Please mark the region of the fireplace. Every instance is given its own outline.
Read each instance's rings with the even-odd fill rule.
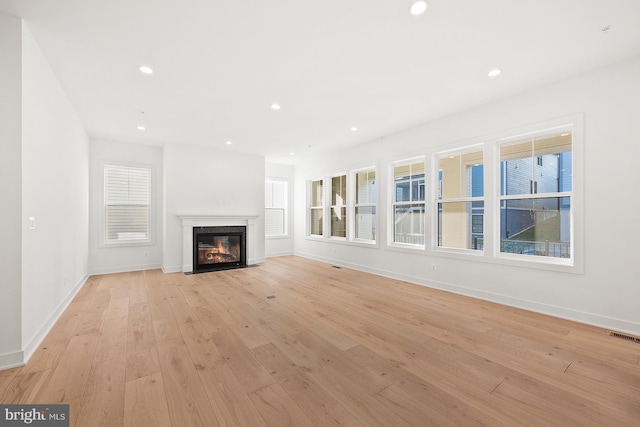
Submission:
[[[247,265],[246,258],[246,226],[203,226],[201,227],[193,227],[193,272],[196,273],[226,269],[244,267]]]

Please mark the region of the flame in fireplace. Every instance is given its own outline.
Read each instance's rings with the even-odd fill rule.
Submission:
[[[199,242],[198,249],[198,262],[201,264],[209,264],[235,262],[239,260],[239,246],[233,244],[227,239],[216,238],[213,244]]]

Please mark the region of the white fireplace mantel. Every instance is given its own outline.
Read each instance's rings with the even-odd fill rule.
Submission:
[[[246,226],[246,248],[247,264],[252,265],[256,263],[256,222],[259,216],[255,215],[178,215],[183,227],[183,245],[182,268],[183,272],[193,272],[193,227],[220,226]]]

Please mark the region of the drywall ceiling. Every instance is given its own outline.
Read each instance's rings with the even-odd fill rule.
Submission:
[[[189,143],[264,155],[270,161],[290,163],[319,152],[373,140],[425,122],[640,54],[640,0],[542,0],[525,2],[509,0],[431,0],[426,13],[420,16],[409,15],[410,0],[280,0],[258,1],[218,0],[0,0],[0,10],[24,18],[91,137],[150,144]],[[141,64],[153,67],[153,75],[144,75],[137,69]],[[486,75],[493,68],[503,69],[501,76],[490,78]],[[271,110],[272,103],[280,104],[280,110]]]

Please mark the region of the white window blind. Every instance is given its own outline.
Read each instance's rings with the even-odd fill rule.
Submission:
[[[265,236],[280,236],[287,235],[287,181],[266,180],[265,183]]]
[[[104,166],[104,194],[105,216],[105,239],[107,243],[131,241],[142,241],[150,239],[150,227],[149,222],[150,208],[150,169],[146,168],[109,165]]]

